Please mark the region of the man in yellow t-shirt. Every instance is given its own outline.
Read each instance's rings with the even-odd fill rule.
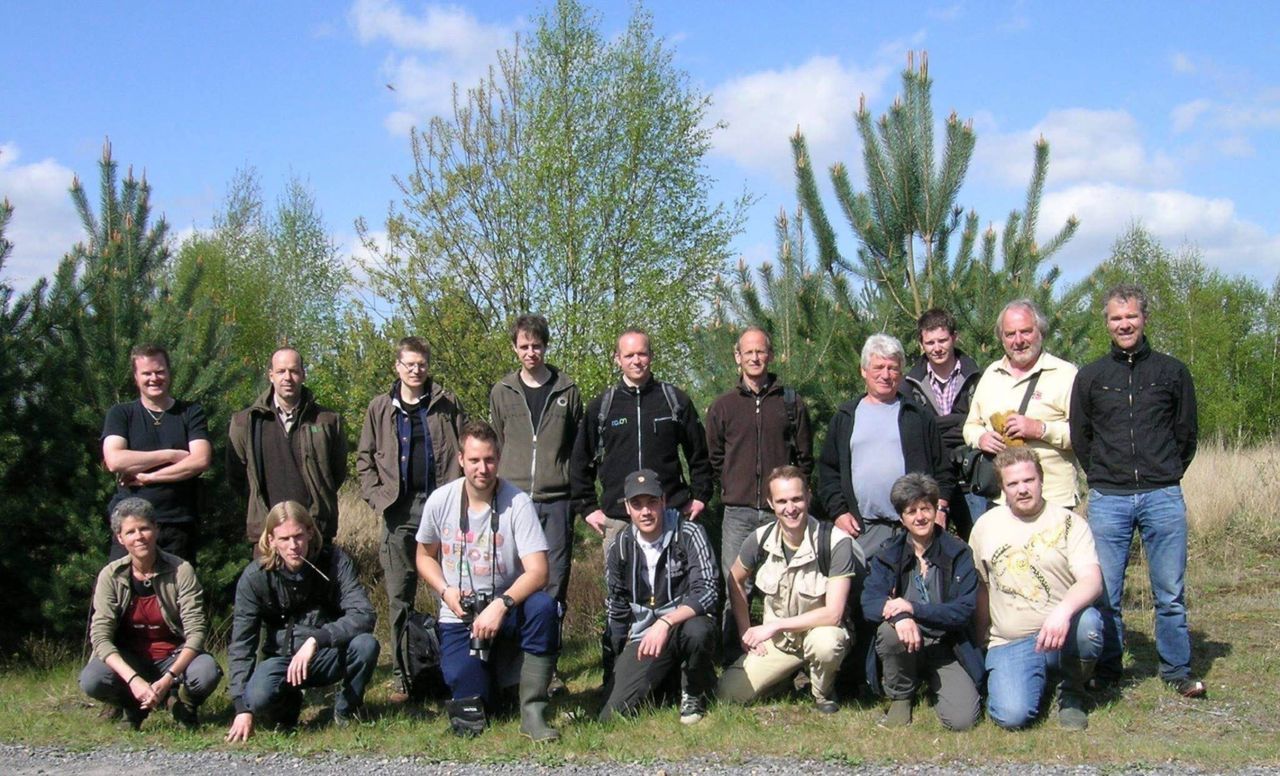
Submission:
[[[1044,474],[1037,452],[1027,447],[1008,447],[994,458],[1006,504],[989,511],[974,527],[970,540],[979,579],[976,619],[978,641],[987,643],[988,716],[1002,728],[1021,728],[1035,719],[1050,670],[1060,675],[1058,723],[1066,729],[1081,730],[1087,727],[1084,686],[1102,650],[1101,614],[1091,605],[1101,593],[1101,573],[1090,528],[1084,519],[1064,508],[1046,503],[1042,494]]]

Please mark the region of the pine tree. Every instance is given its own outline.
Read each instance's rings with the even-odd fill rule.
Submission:
[[[731,386],[736,378],[731,353],[739,332],[747,325],[759,326],[769,333],[774,349],[773,371],[806,398],[817,429],[823,427],[839,402],[845,401],[858,371],[860,342],[872,331],[866,321],[857,318],[846,277],[826,274],[809,259],[803,210],[799,207],[791,218],[782,210],[774,222],[777,245],[776,264],[767,261],[754,271],[740,260],[732,277],[717,284],[714,324],[701,331],[700,348],[705,366],[695,383],[707,400]]]
[[[1010,212],[1000,239],[990,227],[980,238],[977,212],[965,212],[956,202],[977,141],[971,121],[962,121],[954,112],[946,119],[940,160],[935,147],[931,86],[925,54],[916,68],[912,55],[902,76],[902,93],[883,116],[874,121],[862,99],[855,117],[866,169],[866,190],[855,191],[846,167],[838,162],[829,170],[838,203],[859,241],[854,258],[842,254],[819,193],[807,144],[799,130],[792,138],[798,197],[813,227],[821,267],[832,277],[846,276],[862,282],[849,312],[910,343],[914,337],[916,318],[931,307],[946,307],[957,316],[966,348],[990,359],[1000,353],[994,334],[994,318],[1006,301],[1028,296],[1040,304],[1053,323],[1071,324],[1064,329],[1051,326],[1050,347],[1073,345],[1083,334],[1076,314],[1086,292],[1075,287],[1056,297],[1059,269],[1044,262],[1074,234],[1078,223],[1072,217],[1046,245],[1038,245],[1035,236],[1049,156],[1046,141],[1036,144],[1035,163],[1023,210]]]
[[[107,143],[100,164],[100,186],[96,213],[79,178],[72,182],[71,196],[85,230],[85,238],[63,258],[51,283],[42,280],[10,307],[10,290],[1,292],[5,329],[4,372],[16,373],[20,394],[13,402],[15,425],[0,424],[5,441],[0,498],[0,531],[4,531],[4,572],[12,600],[22,602],[10,611],[16,625],[2,636],[8,641],[38,630],[63,635],[80,631],[96,572],[104,561],[108,538],[105,509],[115,483],[102,468],[99,437],[105,413],[112,404],[137,397],[128,352],[138,342],[156,342],[169,348],[176,395],[204,404],[211,429],[226,427],[227,409],[220,399],[243,374],[227,353],[230,327],[207,311],[212,302],[197,292],[200,270],[171,273],[165,220],[151,221],[149,185],[129,172],[121,182]],[[240,530],[227,531],[229,498],[207,498],[208,562],[200,568],[214,589],[229,578],[229,547],[239,551]],[[40,559],[39,573],[33,573],[32,558]]]

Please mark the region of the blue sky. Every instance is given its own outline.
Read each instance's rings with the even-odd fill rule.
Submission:
[[[1271,282],[1280,270],[1280,164],[1280,58],[1274,54],[1280,3],[1078,2],[793,3],[655,0],[646,6],[693,84],[713,98],[710,118],[727,122],[707,160],[717,199],[731,199],[745,188],[760,197],[734,250],[753,264],[773,256],[773,217],[795,205],[788,136],[799,125],[820,169],[844,160],[860,180],[860,154],[851,119],[861,93],[877,116],[891,103],[909,50],[928,50],[937,118],[953,111],[973,120],[979,141],[960,202],[996,226],[1023,200],[1036,136],[1050,140],[1052,159],[1040,226],[1047,235],[1074,213],[1082,220],[1079,235],[1058,257],[1068,277],[1079,277],[1106,255],[1114,238],[1139,220],[1171,248],[1194,243],[1211,265]],[[81,234],[66,191],[74,174],[95,185],[103,140],[109,135],[116,160],[148,175],[155,209],[167,217],[177,238],[209,226],[236,168],[255,166],[270,202],[293,174],[310,184],[337,245],[356,253],[354,219],[365,216],[376,227],[398,194],[392,178],[412,170],[406,129],[447,107],[452,82],[469,85],[543,6],[510,2],[445,4],[388,0],[346,2],[25,4],[5,14],[5,44],[0,53],[0,190],[17,208],[7,236],[17,244],[3,274],[20,289],[48,272]],[[606,35],[624,27],[630,3],[599,3]]]

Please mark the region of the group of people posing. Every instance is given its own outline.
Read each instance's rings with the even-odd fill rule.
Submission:
[[[1186,514],[1179,483],[1197,448],[1195,393],[1185,365],[1152,349],[1144,334],[1148,303],[1140,287],[1121,284],[1106,294],[1103,312],[1112,352],[1080,370],[1042,350],[1048,322],[1029,300],[1010,301],[994,324],[1005,355],[984,370],[958,349],[955,319],[945,310],[929,310],[917,322],[921,357],[910,369],[900,341],[882,334],[869,337],[860,354],[865,392],[837,408],[816,461],[807,403],[768,370],[773,354],[767,331],[748,327],[733,348],[741,379],[701,416],[685,392],[653,377],[651,340],[641,329],[622,332],[613,355],[621,379],[585,405],[573,379],[544,361],[551,331],[541,316],[522,315],[511,328],[519,368],[492,386],[488,422],[467,418],[454,395],[431,378],[427,342],[410,336],[397,343],[394,384],[369,404],[354,458],[361,494],[383,521],[379,554],[392,617],[393,704],[418,701],[405,638],[420,580],[437,597],[439,652],[450,726],[460,736],[483,732],[502,689],[517,686],[521,732],[539,742],[559,737],[544,717],[556,677],[577,514],[604,539],[607,620],[601,640],[604,677],[602,721],[670,698],[685,725],[702,720],[710,700],[745,704],[783,687],[807,685],[819,712],[831,713],[862,686],[888,698],[884,726],[907,725],[923,688],[945,727],[963,731],[978,722],[985,694],[987,717],[1003,728],[1029,725],[1056,682],[1060,725],[1085,729],[1089,691],[1121,679],[1123,587],[1133,533],[1140,532],[1151,578],[1160,676],[1186,698],[1206,694],[1193,674],[1184,593]],[[247,500],[246,529],[254,555],[237,583],[228,665],[235,715],[226,740],[246,740],[261,724],[296,725],[306,688],[340,684],[332,715],[338,725],[359,718],[379,654],[374,611],[351,558],[334,544],[348,449],[340,415],[314,401],[299,352],[284,347],[271,355],[268,389],[229,424],[227,475]],[[209,467],[212,451],[201,407],[170,396],[167,353],[146,345],[131,354],[140,399],[111,408],[102,431],[104,462],[120,483],[110,508],[113,557],[97,578],[91,632],[94,656],[80,676],[85,693],[119,707],[134,728],[160,707],[190,725],[222,675],[206,651],[202,591],[190,564],[200,534],[193,478]],[[702,524],[717,481],[723,506],[718,554]],[[1077,483],[1080,469],[1088,480],[1087,520]]]

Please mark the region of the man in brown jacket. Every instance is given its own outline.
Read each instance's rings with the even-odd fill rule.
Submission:
[[[431,380],[429,370],[430,346],[420,337],[405,337],[398,342],[395,365],[398,378],[388,393],[375,397],[369,404],[357,448],[356,467],[364,500],[383,517],[379,558],[384,572],[392,621],[394,687],[390,697],[392,703],[402,703],[410,699],[403,672],[402,633],[417,593],[416,535],[427,496],[437,487],[461,476],[459,435],[466,418],[455,395]]]
[[[293,500],[305,506],[315,520],[327,544],[332,542],[338,527],[338,490],[345,480],[347,445],[341,415],[318,404],[305,384],[306,372],[299,352],[285,346],[273,352],[267,374],[270,385],[251,406],[232,416],[228,432],[227,476],[233,487],[246,499],[246,538],[257,543],[268,511],[279,502]]]
[[[728,580],[732,565],[745,539],[760,527],[776,520],[768,501],[767,475],[777,466],[792,465],[800,468],[807,482],[813,466],[811,425],[806,405],[793,389],[784,387],[775,375],[767,370],[772,358],[771,340],[765,330],[752,326],[741,333],[733,353],[741,375],[736,387],[716,398],[707,412],[706,430],[710,462],[715,477],[720,481],[724,511],[721,532],[720,562],[723,579]],[[731,664],[741,652],[736,626],[726,598],[722,637],[726,664]],[[745,591],[750,595],[750,581]]]

